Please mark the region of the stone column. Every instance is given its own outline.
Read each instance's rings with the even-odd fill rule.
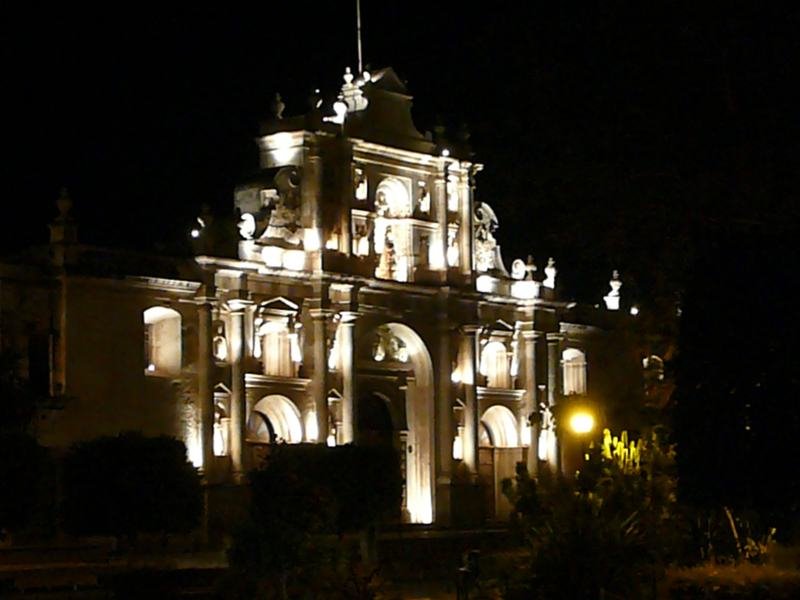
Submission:
[[[231,462],[233,478],[236,483],[240,483],[247,469],[245,448],[247,409],[246,402],[245,371],[243,363],[246,354],[245,349],[245,312],[249,302],[241,300],[229,301],[231,324],[231,329],[229,337],[230,343],[231,384],[230,405],[230,428],[229,433]]]
[[[550,333],[547,336],[548,360],[548,404],[553,411],[558,406],[561,396],[561,381],[562,377],[561,368],[561,343],[563,338],[562,334]],[[556,417],[556,426],[555,430],[556,440],[556,466],[559,471],[563,470],[561,457],[563,428],[559,420],[560,415]]]
[[[537,366],[536,361],[536,341],[539,336],[538,332],[526,330],[521,333],[524,341],[525,381],[525,388],[526,398],[523,411],[525,420],[530,423],[530,442],[527,452],[527,460],[528,470],[531,475],[536,475],[538,471],[538,447],[540,431],[538,397],[538,391],[536,373]]]
[[[463,446],[463,460],[474,479],[477,479],[479,459],[478,455],[479,449],[479,431],[480,415],[475,383],[477,371],[477,359],[478,337],[481,328],[476,325],[464,325],[462,329],[462,346],[464,358],[462,364],[462,379],[465,397],[464,416],[464,426],[462,442]]]
[[[357,312],[345,311],[340,313],[341,319],[340,324],[339,343],[342,383],[342,434],[341,439],[342,443],[349,443],[356,440],[358,415],[356,380],[355,331],[355,322],[359,316]]]
[[[198,402],[200,417],[200,440],[203,471],[207,479],[211,477],[214,458],[213,444],[214,426],[214,400],[212,376],[213,370],[213,355],[211,305],[213,298],[199,298],[198,303],[198,353],[197,357],[198,373]]]
[[[434,517],[437,524],[449,524],[451,511],[450,500],[452,477],[452,446],[454,435],[452,399],[451,362],[451,331],[447,313],[443,310],[446,305],[446,295],[439,298],[442,305],[437,313],[438,323],[438,356],[436,362],[439,368],[434,370],[435,407],[434,452],[435,478],[436,484]]]
[[[333,313],[329,310],[321,309],[312,309],[310,312],[313,324],[313,372],[310,385],[312,400],[315,408],[318,430],[318,437],[317,442],[326,443],[329,429],[329,417],[327,396],[328,388],[328,337],[327,332],[328,322]]]

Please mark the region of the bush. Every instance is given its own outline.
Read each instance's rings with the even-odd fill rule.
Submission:
[[[371,530],[382,520],[399,514],[402,486],[398,459],[394,450],[372,447],[346,446],[331,448],[319,445],[281,445],[273,447],[264,467],[250,474],[251,506],[249,519],[235,532],[228,558],[233,568],[229,578],[228,595],[236,597],[289,597],[290,590],[301,590],[316,597],[336,597],[334,581],[342,586],[369,591],[374,584],[374,572],[367,573],[359,560],[343,551],[343,533]]]
[[[65,457],[64,466],[62,512],[65,530],[70,533],[82,535],[110,535],[132,539],[139,533],[186,533],[199,524],[203,503],[200,477],[195,468],[186,460],[186,449],[183,442],[169,437],[148,438],[137,433],[126,433],[115,437],[105,437],[74,445]]]
[[[653,592],[655,582],[662,576],[665,566],[681,554],[682,535],[675,509],[675,482],[672,451],[653,441],[643,445],[640,465],[634,470],[621,467],[617,461],[604,458],[600,450],[594,451],[584,468],[573,481],[545,471],[536,482],[529,477],[523,465],[519,465],[515,484],[506,484],[507,493],[515,506],[517,519],[527,539],[530,555],[527,577],[530,597],[553,598],[596,598],[603,593],[625,597],[646,597]]]

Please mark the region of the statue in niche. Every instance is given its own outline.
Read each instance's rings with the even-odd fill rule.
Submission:
[[[362,169],[356,167],[355,172],[354,179],[355,199],[359,201],[366,201],[368,191],[367,184],[367,180]]]
[[[448,266],[458,266],[459,262],[459,250],[457,240],[457,229],[450,229],[448,232],[448,237],[447,258]]]
[[[387,226],[385,232],[383,250],[380,257],[379,268],[380,273],[386,278],[392,278],[395,272],[396,264],[396,254],[394,237],[391,226]]]
[[[498,220],[494,212],[488,204],[482,202],[476,205],[474,216],[474,230],[475,244],[474,248],[477,270],[483,272],[496,268],[497,242],[493,234],[499,225]]]
[[[213,353],[214,357],[217,361],[224,362],[228,360],[228,347],[224,329],[224,325],[220,323],[217,327],[216,333],[213,339]]]
[[[353,253],[357,256],[367,256],[369,253],[369,234],[367,224],[356,224],[353,239]]]
[[[302,230],[299,224],[299,183],[296,170],[292,168],[283,168],[275,175],[275,183],[278,189],[269,189],[264,191],[262,202],[264,208],[271,209],[268,225],[259,240],[271,242],[282,242],[295,246],[300,244],[302,240]]]
[[[426,183],[422,181],[419,182],[418,199],[419,211],[426,214],[430,212],[430,193],[428,192]]]
[[[429,268],[429,258],[430,246],[429,237],[426,235],[422,235],[420,238],[419,247],[418,266],[422,268]]]
[[[402,218],[406,218],[411,216],[413,212],[413,203],[408,190],[405,185],[398,179],[391,177],[387,177],[378,184],[375,195],[375,211],[378,217]]]

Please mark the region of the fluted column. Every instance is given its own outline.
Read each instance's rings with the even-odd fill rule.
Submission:
[[[318,430],[317,442],[325,443],[328,437],[329,425],[328,402],[327,398],[328,386],[328,362],[327,358],[328,350],[328,337],[327,333],[328,321],[333,314],[330,310],[314,309],[310,312],[313,324],[313,372],[310,384],[312,400],[314,404]]]
[[[481,328],[476,325],[464,325],[462,329],[463,370],[461,375],[464,388],[464,429],[462,441],[463,453],[463,460],[473,477],[477,479],[479,459],[478,455],[479,449],[479,429],[480,417],[475,382],[477,370],[477,359],[478,337]]]
[[[243,362],[245,358],[245,312],[249,302],[236,300],[229,302],[231,320],[230,347],[231,383],[230,408],[230,449],[231,463],[234,481],[239,483],[247,469],[245,447],[247,408],[246,404],[245,371]]]
[[[562,334],[550,333],[547,337],[548,361],[548,404],[551,410],[555,410],[561,398],[561,343],[563,338]],[[562,440],[560,439],[563,434],[561,424],[557,416],[556,421],[556,448],[555,452],[556,466],[560,472],[562,469]]]
[[[537,368],[536,359],[536,341],[540,335],[536,332],[527,330],[522,332],[524,343],[525,385],[526,399],[523,412],[525,420],[530,424],[530,441],[527,453],[527,463],[529,472],[534,476],[538,470],[538,447],[540,432],[540,422],[538,416],[539,409],[538,402],[538,393],[536,373]]]
[[[340,330],[338,341],[341,363],[342,387],[342,434],[341,439],[342,443],[349,443],[355,441],[358,415],[355,361],[355,324],[358,317],[358,312],[346,311],[341,313]]]
[[[202,467],[206,477],[210,477],[214,459],[213,443],[215,407],[214,401],[212,375],[213,371],[213,356],[211,303],[212,299],[208,298],[200,298],[198,306],[198,354],[197,358],[198,372],[198,400],[200,416],[200,454],[202,458]]]

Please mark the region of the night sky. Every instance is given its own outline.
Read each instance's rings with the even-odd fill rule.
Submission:
[[[466,123],[477,159],[487,166],[478,181],[478,198],[493,205],[500,219],[499,239],[507,262],[531,252],[540,264],[553,254],[567,294],[599,301],[612,267],[628,276],[627,290],[642,296],[677,285],[693,247],[732,228],[770,230],[797,226],[800,163],[797,84],[799,14],[774,8],[722,14],[701,9],[653,8],[642,3],[485,3],[479,12],[462,3],[362,1],[365,63],[374,68],[392,65],[415,97],[415,119],[423,132],[441,123],[454,132]],[[287,115],[303,112],[310,89],[336,90],[345,66],[356,66],[354,1],[321,3],[267,4],[235,10],[173,10],[158,7],[110,5],[90,11],[73,5],[6,15],[3,34],[5,145],[0,250],[46,240],[46,224],[55,214],[54,201],[62,184],[71,190],[84,241],[180,252],[202,202],[221,215],[231,212],[233,185],[258,166],[254,136],[276,90],[284,96]]]

